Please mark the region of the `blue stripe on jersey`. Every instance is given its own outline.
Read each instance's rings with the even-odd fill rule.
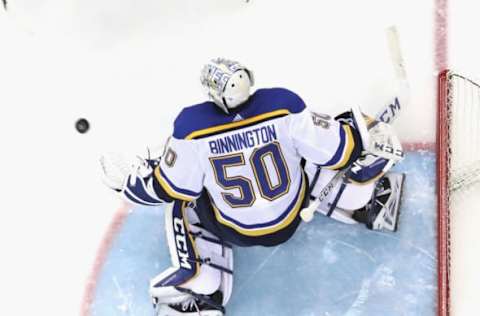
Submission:
[[[245,119],[282,109],[288,110],[291,113],[297,113],[302,112],[305,108],[305,104],[299,96],[289,90],[282,88],[272,88],[268,89],[259,89],[249,98],[239,111],[233,111],[229,114],[224,113],[221,109],[212,102],[206,102],[188,107],[184,108],[175,120],[173,136],[178,139],[183,139],[195,131],[206,129],[215,126],[231,123],[238,114]]]

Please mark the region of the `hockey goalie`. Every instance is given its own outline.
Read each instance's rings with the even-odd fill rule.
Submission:
[[[274,246],[287,241],[294,233],[301,222],[301,211],[310,205],[316,211],[343,223],[364,225],[371,230],[396,231],[404,175],[390,172],[391,167],[401,159],[403,154],[400,144],[390,125],[366,116],[357,109],[333,117],[324,114],[311,112],[298,95],[284,88],[260,89],[250,93],[254,82],[253,72],[237,62],[219,58],[209,62],[201,71],[201,83],[207,91],[210,101],[184,108],[176,118],[173,130],[160,157],[146,157],[133,164],[123,164],[105,154],[101,159],[106,184],[130,203],[151,206],[165,205],[166,231],[172,266],[151,280],[150,293],[157,316],[176,315],[220,316],[225,314],[225,306],[231,296],[233,281],[233,259],[232,246]]]

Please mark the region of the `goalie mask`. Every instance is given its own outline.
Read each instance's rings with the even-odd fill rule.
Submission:
[[[226,113],[247,101],[250,95],[250,87],[254,86],[254,81],[252,72],[238,62],[220,58],[212,60],[203,67],[201,74],[201,84],[206,90],[210,99]]]

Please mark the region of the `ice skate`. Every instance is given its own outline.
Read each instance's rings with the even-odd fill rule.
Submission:
[[[155,316],[224,316],[224,309],[222,305],[223,296],[221,291],[217,291],[211,295],[193,295],[181,302],[168,304],[156,304],[154,299]]]
[[[363,208],[354,212],[353,217],[356,221],[363,223],[371,230],[385,230],[393,232],[397,230],[398,223],[400,202],[402,194],[403,186],[405,175],[397,173],[390,173],[381,179],[378,183],[374,191],[373,197],[370,203]]]

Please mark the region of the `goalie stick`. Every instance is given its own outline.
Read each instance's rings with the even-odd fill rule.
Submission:
[[[392,123],[398,116],[401,110],[402,104],[406,104],[409,99],[409,87],[403,58],[400,47],[398,32],[395,26],[391,26],[386,30],[387,41],[392,63],[395,71],[395,76],[398,81],[399,87],[399,95],[404,100],[401,104],[398,96],[394,98],[393,103],[387,105],[382,108],[373,121],[368,124],[367,128],[370,129],[376,126],[379,122]],[[338,172],[320,192],[317,198],[306,208],[300,212],[300,216],[304,222],[310,222],[313,218],[320,205],[326,201],[340,180],[341,182],[353,167],[352,166]]]

